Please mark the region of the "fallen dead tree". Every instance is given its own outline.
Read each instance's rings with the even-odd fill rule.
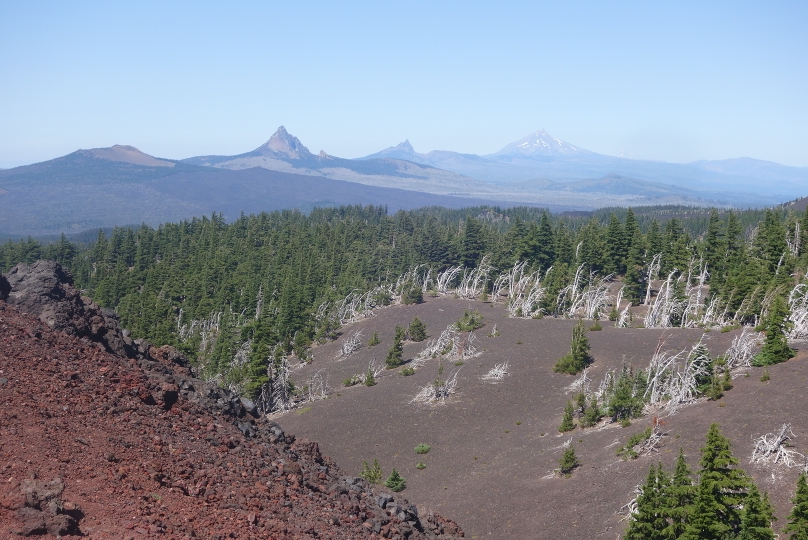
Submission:
[[[502,363],[498,364],[487,373],[481,377],[482,380],[495,382],[496,381],[501,381],[505,376],[509,375],[509,364],[507,361]]]
[[[769,433],[754,439],[755,443],[750,461],[750,463],[773,466],[779,464],[785,465],[790,468],[798,466],[805,466],[807,460],[806,456],[794,450],[788,448],[790,442],[795,436],[792,430],[791,424],[785,423],[781,427],[777,432]]]
[[[456,392],[458,381],[457,379],[460,369],[457,369],[445,380],[438,379],[423,387],[410,402],[429,404],[444,404],[449,397]]]

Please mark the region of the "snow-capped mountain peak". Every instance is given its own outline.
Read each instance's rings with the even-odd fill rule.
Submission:
[[[572,155],[588,152],[575,146],[551,136],[548,132],[542,129],[506,146],[492,156],[518,155],[529,156],[537,155],[548,156]]]

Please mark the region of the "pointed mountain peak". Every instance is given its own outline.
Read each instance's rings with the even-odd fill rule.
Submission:
[[[405,141],[401,143],[398,144],[395,148],[395,149],[406,152],[411,153],[415,153],[414,149],[408,140],[409,139],[405,139]]]
[[[287,157],[296,158],[301,158],[310,156],[311,154],[307,147],[302,144],[298,138],[288,133],[284,126],[280,126],[276,131],[264,145],[257,150],[262,151],[269,151],[273,153],[282,154]]]

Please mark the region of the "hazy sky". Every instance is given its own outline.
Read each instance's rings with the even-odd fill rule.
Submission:
[[[172,158],[246,152],[264,143],[281,123],[311,149],[343,157],[361,157],[408,138],[418,152],[440,149],[486,154],[543,127],[556,137],[600,153],[679,162],[746,156],[808,167],[808,2],[464,2],[432,2],[0,2],[0,168],[49,159],[82,148],[131,144],[150,154]]]

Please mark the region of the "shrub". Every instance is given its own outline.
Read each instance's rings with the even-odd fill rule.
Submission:
[[[483,326],[483,317],[478,311],[470,312],[466,309],[463,316],[455,323],[459,331],[470,332]]]
[[[375,331],[372,336],[370,340],[368,342],[368,347],[372,347],[379,344],[381,342],[378,336],[378,332]]]
[[[355,375],[348,378],[347,378],[343,381],[343,385],[346,387],[350,387],[355,385],[359,383],[361,379],[357,376]]]
[[[420,460],[416,466],[417,469],[422,470],[426,468],[426,464],[423,462],[421,461]]]
[[[409,376],[414,375],[415,371],[415,369],[411,367],[406,367],[399,373],[403,376]]]
[[[617,450],[617,455],[624,460],[635,459],[640,456],[634,450],[635,446],[650,438],[652,431],[651,427],[645,430],[635,434],[630,437],[625,445],[621,447]]]
[[[428,453],[431,449],[431,446],[428,445],[424,443],[421,443],[415,447],[414,450],[416,454],[424,454]]]
[[[390,475],[384,483],[384,485],[390,489],[395,492],[400,492],[406,488],[406,480],[399,474],[394,467]]]

